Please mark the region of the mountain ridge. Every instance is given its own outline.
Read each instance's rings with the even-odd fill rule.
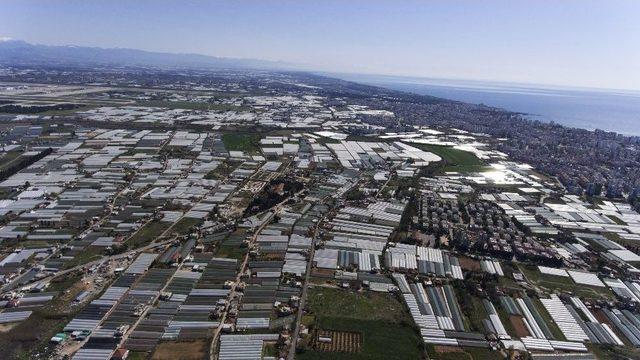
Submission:
[[[8,65],[64,65],[99,66],[105,65],[136,66],[147,66],[163,68],[220,69],[228,68],[233,69],[278,70],[296,69],[295,65],[283,62],[257,59],[243,58],[220,57],[191,53],[174,53],[158,52],[127,48],[112,48],[92,47],[73,45],[47,45],[33,44],[20,40],[6,40],[0,41],[0,64]]]

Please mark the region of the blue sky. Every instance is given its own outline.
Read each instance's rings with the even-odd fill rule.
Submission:
[[[520,0],[364,1],[333,0],[311,1],[258,1],[76,0],[3,0],[0,4],[0,36],[44,44],[134,48],[155,51],[188,52],[219,56],[269,59],[302,64],[312,70],[499,81],[640,90],[640,1],[588,0]]]

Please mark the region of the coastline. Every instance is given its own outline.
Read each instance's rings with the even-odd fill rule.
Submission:
[[[397,77],[364,75],[331,74],[332,76],[347,80],[394,90],[475,104],[481,104],[520,114],[530,120],[555,123],[568,127],[593,131],[597,129],[627,136],[640,136],[640,93],[622,90],[616,90],[558,87],[540,85],[516,84],[474,81]]]

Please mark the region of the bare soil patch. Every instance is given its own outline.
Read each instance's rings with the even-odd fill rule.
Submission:
[[[463,270],[479,272],[483,270],[481,270],[480,262],[476,260],[470,258],[468,257],[462,256],[458,258],[460,265]]]
[[[187,360],[200,360],[208,358],[208,347],[205,339],[185,342],[163,342],[158,345],[152,357],[153,360],[172,360],[176,359]]]
[[[334,352],[357,353],[361,351],[362,345],[362,334],[355,332],[349,332],[325,330],[318,330],[314,342],[314,349],[318,351],[330,352]],[[320,339],[330,339],[330,341],[323,341]]]
[[[521,316],[515,315],[511,315],[510,314],[509,319],[516,334],[519,338],[525,337],[530,335],[523,321]]]

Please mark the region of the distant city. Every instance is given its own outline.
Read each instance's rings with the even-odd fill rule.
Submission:
[[[597,129],[616,132],[632,136],[640,136],[640,131],[637,125],[640,120],[640,92],[621,90],[556,87],[545,85],[500,83],[481,81],[450,80],[350,74],[329,74],[343,79],[410,92],[477,104],[483,104],[522,113],[531,119],[558,123],[565,126],[593,130]]]

